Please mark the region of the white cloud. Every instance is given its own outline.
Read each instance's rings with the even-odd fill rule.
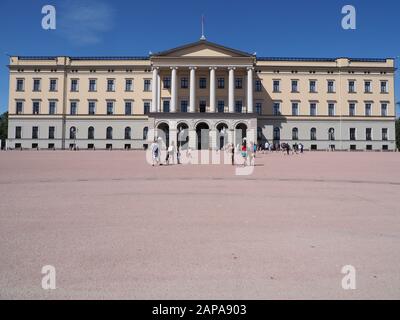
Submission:
[[[61,35],[65,37],[74,44],[81,45],[89,45],[96,44],[101,42],[104,34],[112,29],[114,24],[114,9],[106,2],[99,0],[69,0],[63,2],[57,12],[58,24],[57,28]]]

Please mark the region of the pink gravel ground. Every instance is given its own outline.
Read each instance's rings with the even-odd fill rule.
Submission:
[[[259,155],[254,173],[249,176],[236,176],[231,165],[199,165],[151,167],[146,163],[144,152],[44,152],[0,152],[0,299],[362,299],[400,299],[400,153],[306,153],[302,155],[284,156],[280,154]],[[57,270],[57,290],[45,291],[41,288],[41,267],[52,264]],[[343,290],[341,269],[345,264],[356,267],[357,290]]]

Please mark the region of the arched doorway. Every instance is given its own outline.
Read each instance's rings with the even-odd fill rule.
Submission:
[[[217,131],[217,144],[219,149],[221,150],[225,147],[224,146],[228,144],[228,125],[224,123],[221,123],[216,126]]]
[[[166,148],[170,147],[169,146],[169,125],[166,123],[162,123],[158,125],[157,130],[157,137],[162,139],[161,140],[164,142]]]
[[[242,141],[247,138],[247,125],[243,123],[238,123],[235,129],[236,137],[236,145],[240,145],[244,142]]]
[[[197,146],[198,150],[207,150],[209,147],[209,127],[207,123],[201,122],[196,126]]]
[[[189,128],[187,124],[185,123],[179,123],[177,127],[177,143],[178,147],[182,150],[184,150],[188,149],[189,145]]]

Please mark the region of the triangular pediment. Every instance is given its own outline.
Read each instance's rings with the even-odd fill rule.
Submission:
[[[248,53],[230,48],[214,43],[204,40],[200,40],[200,41],[182,46],[172,49],[155,54],[154,57],[178,57],[182,58],[186,57],[190,58],[197,57],[208,57],[215,58],[222,57],[220,58],[237,57],[252,57],[252,55]]]

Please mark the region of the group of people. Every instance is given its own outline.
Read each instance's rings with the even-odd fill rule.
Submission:
[[[152,166],[159,165],[164,165],[162,164],[168,165],[171,163],[175,163],[175,156],[176,154],[177,164],[180,164],[180,148],[175,148],[174,143],[173,141],[170,146],[168,148],[166,154],[165,162],[163,163],[161,160],[161,150],[159,142],[161,140],[157,140],[152,143],[151,147],[152,161]]]

